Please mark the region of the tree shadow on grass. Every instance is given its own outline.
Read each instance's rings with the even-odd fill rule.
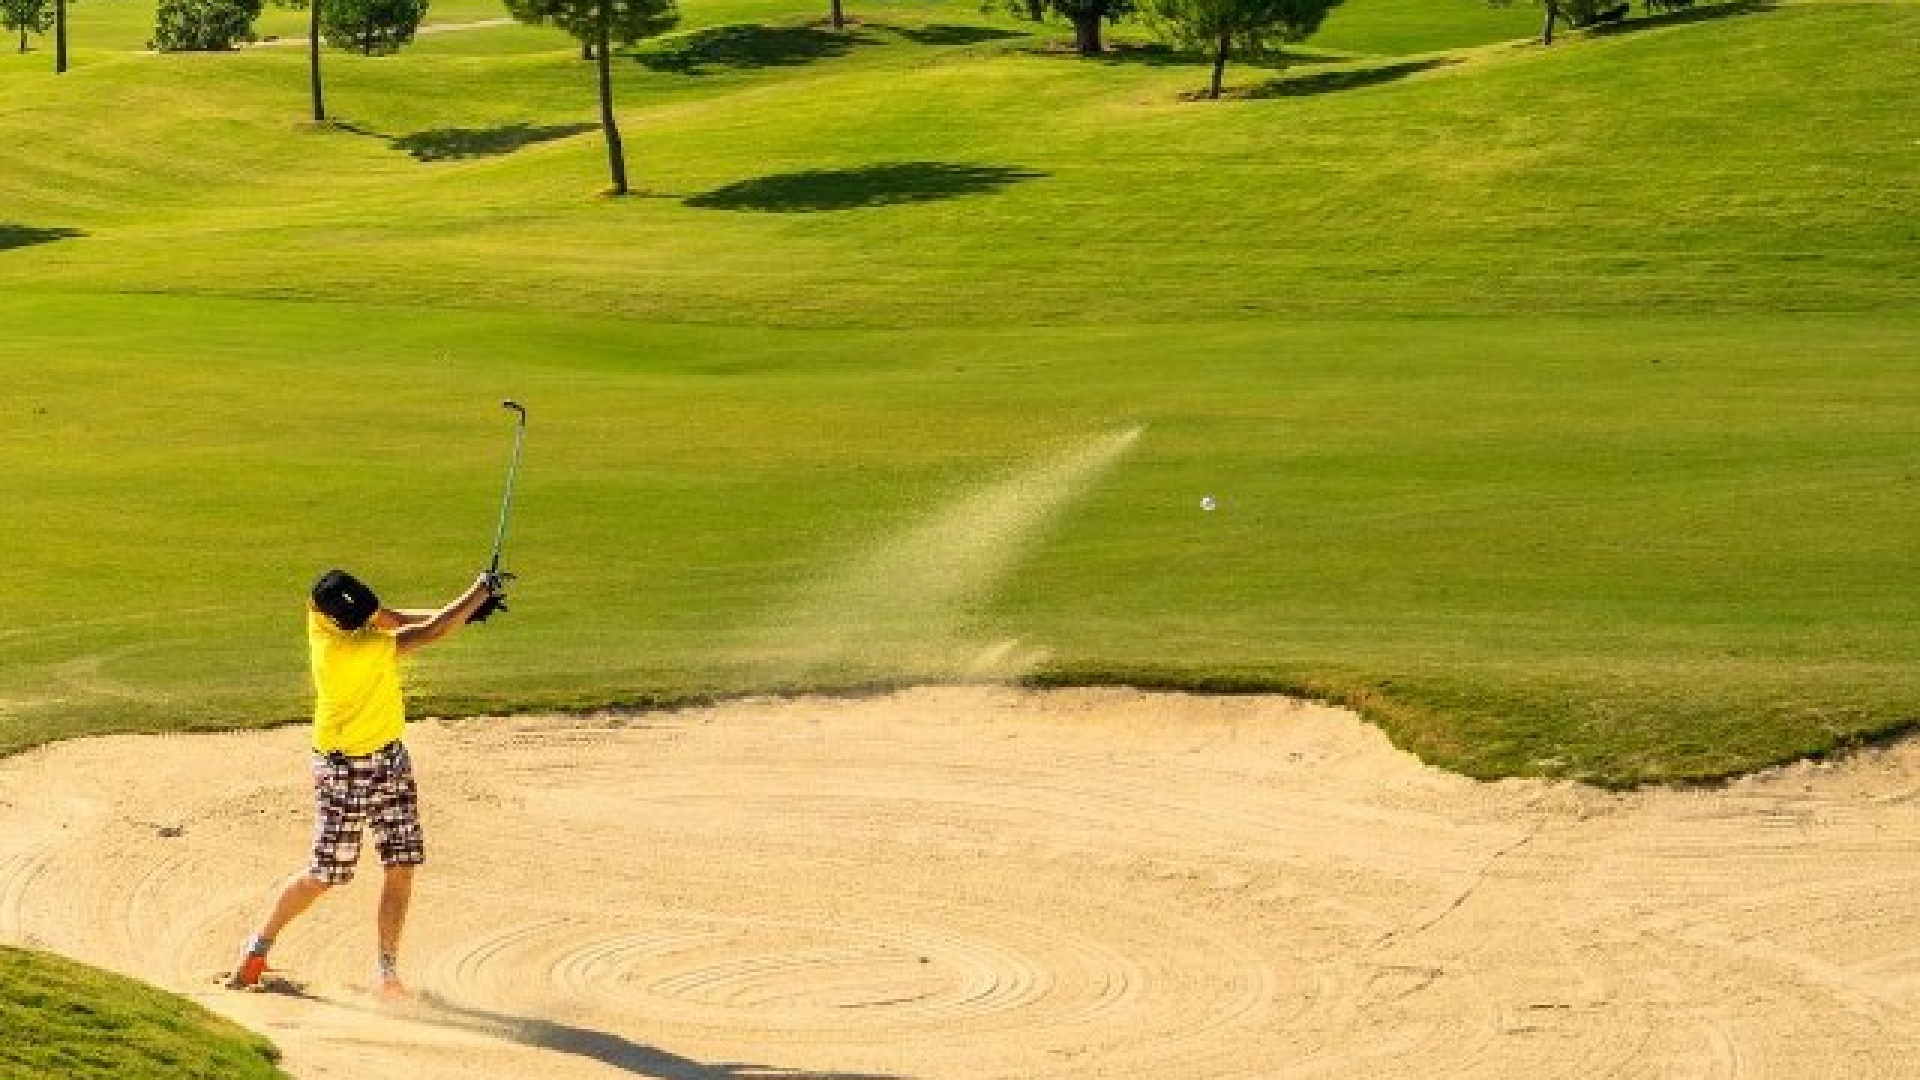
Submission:
[[[1153,67],[1206,67],[1212,63],[1211,55],[1201,50],[1175,47],[1161,42],[1125,40],[1110,40],[1101,55],[1083,59],[1110,65],[1139,65]],[[1350,55],[1275,50],[1261,57],[1233,58],[1234,65],[1264,68],[1282,68],[1350,62]],[[1082,59],[1069,41],[1058,41],[1037,46],[1028,51],[1034,55],[1061,58]]]
[[[1633,33],[1654,28],[1704,22],[1776,10],[1779,5],[1773,0],[1734,0],[1728,3],[1704,4],[1678,10],[1659,13],[1615,23],[1585,27],[1584,31],[1593,36],[1609,36]]]
[[[1455,65],[1462,61],[1445,56],[1365,68],[1321,71],[1298,77],[1284,77],[1237,91],[1225,91],[1222,95],[1248,99],[1304,97],[1354,90],[1397,81],[1422,72]]]
[[[935,24],[921,27],[896,27],[892,29],[902,37],[917,44],[925,46],[961,46],[1013,39],[1028,36],[1017,32],[1003,29],[979,26],[944,24]]]
[[[63,227],[47,228],[0,223],[0,251],[45,244],[86,235],[82,230]]]
[[[714,69],[749,69],[796,66],[846,55],[859,45],[878,44],[877,39],[849,31],[833,31],[810,26],[769,26],[744,24],[709,27],[676,39],[661,48],[633,52],[632,60],[654,71],[693,76],[708,74]]]
[[[687,205],[707,209],[795,213],[818,212],[950,199],[996,190],[1018,182],[1045,177],[1045,173],[1017,168],[926,162],[909,162],[871,165],[853,169],[817,170],[772,175],[741,181],[685,200]]]
[[[419,161],[430,162],[506,155],[526,146],[566,138],[595,130],[599,125],[587,123],[536,126],[523,123],[513,123],[490,128],[451,128],[428,130],[388,139],[392,147],[406,152]]]
[[[474,1031],[513,1042],[588,1059],[626,1073],[655,1080],[907,1080],[893,1075],[800,1070],[735,1062],[709,1063],[693,1060],[604,1031],[530,1017],[517,1016],[457,1005],[430,993],[424,993],[418,1006],[408,1009],[410,1015],[425,1022]]]

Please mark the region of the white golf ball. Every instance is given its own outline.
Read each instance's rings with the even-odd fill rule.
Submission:
[[[1203,497],[1200,503],[1201,508],[1206,511],[1211,511],[1215,509],[1216,505],[1215,499],[1210,495]]]

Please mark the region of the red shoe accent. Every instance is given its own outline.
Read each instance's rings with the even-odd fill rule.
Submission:
[[[239,966],[228,979],[228,987],[234,989],[257,989],[261,984],[266,968],[266,956],[249,952],[242,960]]]

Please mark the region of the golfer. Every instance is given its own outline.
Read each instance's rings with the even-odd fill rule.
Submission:
[[[450,636],[469,621],[501,608],[501,577],[484,573],[458,599],[436,611],[383,608],[375,592],[349,573],[333,569],[319,578],[312,590],[306,623],[315,692],[312,770],[316,795],[316,818],[310,864],[286,881],[269,915],[250,940],[227,985],[238,990],[260,986],[269,952],[280,932],[331,887],[351,880],[359,856],[363,826],[371,822],[385,875],[379,903],[375,991],[385,998],[402,997],[407,992],[398,975],[397,952],[410,900],[414,869],[425,861],[417,791],[403,737],[405,721],[398,666],[399,657]]]

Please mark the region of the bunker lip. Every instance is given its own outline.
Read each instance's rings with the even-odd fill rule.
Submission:
[[[1792,766],[1709,790],[1614,792],[1526,779],[1483,784],[1421,765],[1348,712],[1281,697],[941,685],[860,698],[752,699],[663,713],[418,722],[410,735],[424,788],[429,854],[401,962],[421,999],[396,1009],[365,997],[378,869],[326,898],[274,953],[305,996],[232,994],[209,983],[283,875],[301,864],[309,826],[302,729],[184,736],[115,736],[58,744],[0,762],[0,940],[51,949],[186,993],[274,1038],[294,1076],[601,1077],[610,1069],[659,1077],[1268,1077],[1305,1065],[1339,1076],[1546,1075],[1577,1060],[1586,1075],[1662,1074],[1897,1077],[1920,1058],[1920,980],[1913,979],[1920,878],[1909,843],[1920,823],[1920,744],[1888,745],[1841,764]]]

